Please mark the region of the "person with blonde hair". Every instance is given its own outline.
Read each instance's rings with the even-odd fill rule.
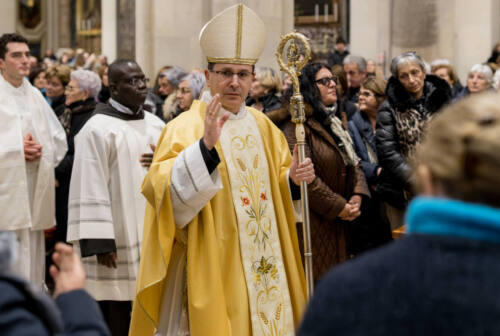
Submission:
[[[455,68],[450,64],[443,63],[439,63],[431,66],[431,73],[443,79],[450,85],[451,89],[452,98],[455,98],[460,92],[463,88],[456,73]]]
[[[65,88],[70,80],[71,68],[66,65],[55,65],[46,70],[46,96],[48,97],[48,101],[54,112],[59,118],[65,110]]]
[[[248,99],[246,101],[246,105],[253,107],[265,113],[271,111],[279,109],[281,106],[280,97],[277,95],[280,93],[282,85],[280,73],[269,67],[257,67],[255,70],[255,77],[251,86]]]
[[[375,247],[392,240],[390,227],[386,218],[383,214],[383,205],[377,193],[377,181],[382,169],[379,163],[376,145],[376,121],[378,114],[378,109],[385,99],[386,82],[384,79],[374,76],[369,76],[363,82],[360,88],[358,104],[359,108],[349,122],[349,131],[353,140],[355,150],[361,161],[361,166],[372,196],[365,204],[364,210],[357,224],[352,227],[352,253],[359,253],[367,249]]]
[[[467,98],[448,107],[432,121],[425,138],[415,157],[414,167],[417,189],[421,195],[411,202],[406,215],[408,226],[408,237],[366,254],[330,272],[316,289],[298,335],[429,335],[433,334],[452,335],[496,335],[500,333],[498,299],[500,295],[498,263],[500,255],[500,147],[500,98],[497,94],[483,94]]]

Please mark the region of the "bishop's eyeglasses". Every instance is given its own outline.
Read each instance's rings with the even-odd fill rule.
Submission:
[[[228,70],[218,71],[213,70],[209,71],[212,72],[223,78],[225,80],[232,80],[236,74],[238,80],[243,81],[249,79],[252,75],[252,73],[248,71],[243,71],[235,72]]]

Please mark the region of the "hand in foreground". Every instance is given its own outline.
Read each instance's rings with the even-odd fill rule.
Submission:
[[[31,133],[29,133],[24,137],[23,142],[25,158],[26,161],[35,161],[39,159],[41,157],[42,153],[42,146],[36,141],[34,139]]]
[[[156,146],[152,144],[150,144],[150,147],[152,151],[152,153],[143,153],[141,156],[140,160],[139,160],[142,166],[147,168],[148,170],[151,165],[153,160],[153,157]]]
[[[85,288],[85,274],[82,263],[79,257],[73,252],[73,248],[69,245],[58,242],[55,246],[52,258],[55,264],[50,267],[49,272],[53,279],[54,279],[55,285],[54,297],[72,290],[81,289]]]
[[[117,260],[118,262],[117,253],[115,252],[105,252],[107,253],[103,253],[97,254],[97,259],[98,263],[105,266],[109,268],[117,268]]]
[[[290,168],[290,177],[295,184],[299,186],[302,181],[304,181],[308,184],[312,182],[315,178],[314,166],[310,158],[305,158],[302,163],[298,163],[298,148],[296,144],[293,149],[293,153],[292,162]]]
[[[230,112],[228,111],[222,116],[219,119],[218,116],[221,106],[219,94],[216,94],[212,99],[208,105],[206,111],[204,127],[204,132],[203,139],[204,143],[208,150],[212,150],[217,142],[219,138],[224,124],[230,116]]]

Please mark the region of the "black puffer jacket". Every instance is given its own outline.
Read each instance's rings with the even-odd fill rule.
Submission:
[[[376,128],[376,144],[379,163],[382,168],[382,172],[378,179],[377,192],[381,195],[382,199],[399,208],[404,209],[407,201],[403,191],[412,192],[411,180],[412,170],[402,151],[403,144],[398,134],[396,113],[407,113],[411,110],[418,111],[422,115],[424,120],[428,119],[450,101],[451,93],[449,84],[437,76],[427,75],[425,79],[423,96],[415,101],[395,76],[389,79],[386,90],[387,100],[383,102],[379,109]],[[419,134],[416,141],[420,140]]]
[[[277,110],[281,108],[281,102],[280,97],[276,94],[278,93],[274,90],[270,92],[259,98],[260,103],[261,101],[262,107],[263,107],[262,112],[267,113],[267,112]],[[250,97],[249,96],[246,100],[246,104],[247,106],[251,106],[257,102],[256,100]]]

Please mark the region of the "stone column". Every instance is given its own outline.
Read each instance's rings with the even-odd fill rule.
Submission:
[[[391,0],[368,1],[358,0],[351,0],[350,5],[350,45],[349,47],[351,54],[363,56],[368,59],[373,59],[378,63],[383,63],[387,72],[392,54],[391,43]]]
[[[136,26],[135,23],[135,0],[118,0],[118,17],[117,28],[118,26],[117,45],[118,48],[117,53],[118,58],[135,59]]]
[[[13,0],[4,0],[0,2],[0,35],[3,35],[5,33],[11,33],[15,32],[16,28],[17,8],[17,1]]]
[[[58,27],[57,44],[56,42],[52,48],[54,49],[54,53],[58,48],[71,48],[71,39],[72,29],[74,32],[74,27],[71,26],[76,23],[72,22],[72,18],[71,5],[70,0],[58,0],[58,15],[55,20],[57,21]]]
[[[154,52],[155,48],[153,31],[154,25],[153,8],[154,8],[152,0],[136,0],[135,5],[135,21],[136,19],[135,34],[136,38],[135,49],[136,61],[141,67],[146,76],[154,81],[155,75]]]
[[[117,57],[117,40],[118,36],[117,29],[117,18],[118,14],[117,7],[117,0],[101,0],[102,25],[101,32],[102,54],[107,56],[109,63],[113,62]]]
[[[211,0],[192,0],[188,1],[168,0],[154,2],[152,26],[149,34],[155,34],[151,37],[154,41],[154,49],[149,51],[154,56],[154,74],[149,78],[153,78],[159,68],[165,65],[177,65],[189,70],[193,67],[199,67],[203,66],[203,60],[198,40],[199,33],[204,23],[208,20]],[[137,38],[144,38],[142,35]]]
[[[500,3],[496,0],[469,1],[465,0],[455,0],[455,6],[454,10],[455,18],[454,30],[455,50],[455,60],[454,64],[461,79],[465,86],[468,71],[473,64],[485,62],[489,57],[494,44],[499,40],[500,36],[499,20],[500,12]]]
[[[256,66],[264,66],[274,68],[275,70],[279,70],[275,54],[278,46],[281,40],[281,36],[293,31],[294,20],[293,11],[293,1],[289,0],[279,1],[248,0],[243,3],[256,12],[264,22],[266,26],[266,45],[262,54]]]
[[[47,27],[46,40],[46,44],[42,46],[41,54],[44,54],[46,49],[51,48],[49,49],[55,50],[59,45],[59,36],[58,32],[60,27],[58,18],[60,17],[59,9],[60,7],[59,1],[48,1],[47,6],[48,11],[47,12]]]

